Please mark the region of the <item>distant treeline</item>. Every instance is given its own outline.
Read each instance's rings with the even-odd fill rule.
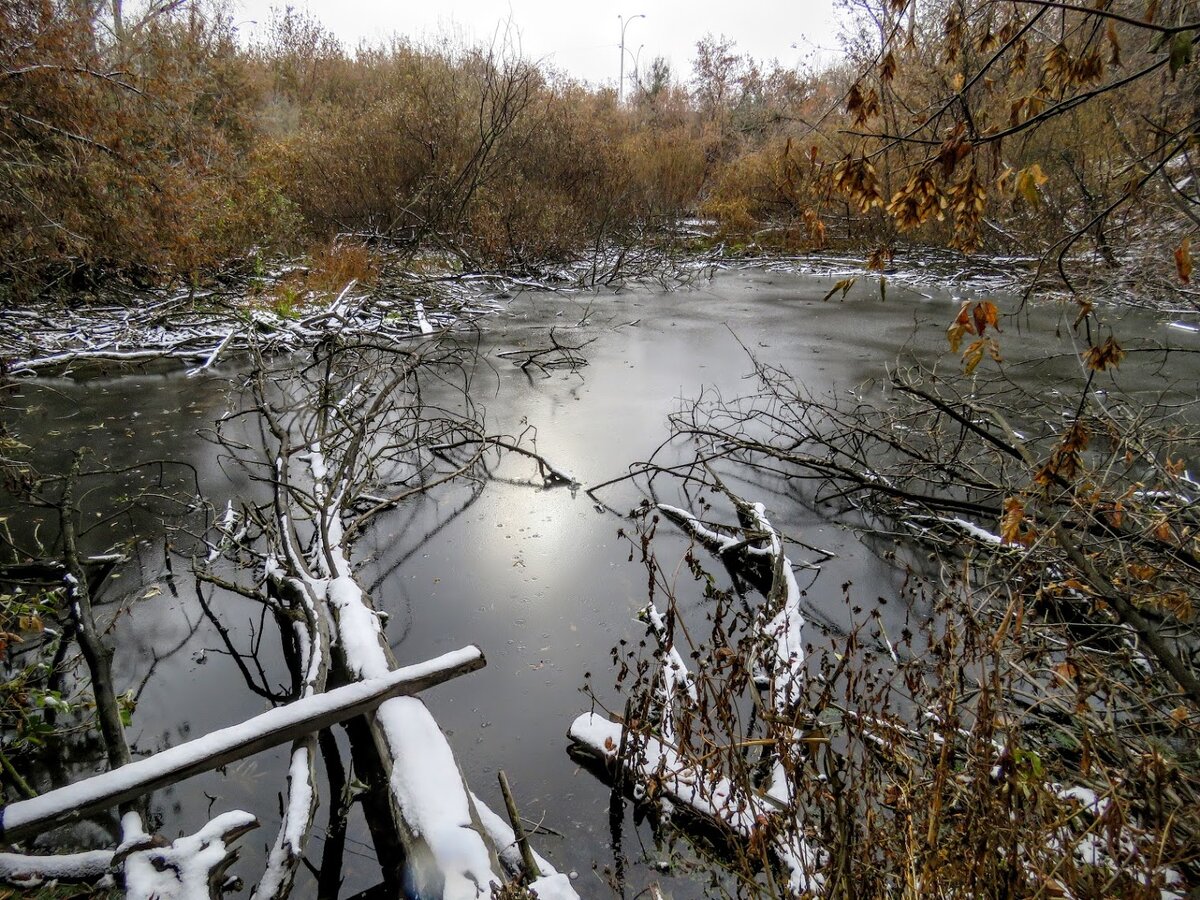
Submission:
[[[1200,109],[1191,56],[1195,35],[1154,22],[1186,20],[1185,3],[1149,15],[1140,3],[1107,3],[1114,14],[1020,2],[855,0],[841,64],[819,72],[762,66],[721,37],[700,40],[690,73],[677,73],[656,59],[619,102],[615,89],[590,87],[521,58],[502,38],[489,48],[405,40],[348,50],[315,20],[290,8],[275,15],[261,43],[244,47],[228,14],[185,0],[157,0],[135,9],[87,0],[0,0],[0,278],[10,291],[87,284],[115,274],[149,282],[200,278],[258,254],[306,251],[344,235],[401,246],[438,248],[470,267],[532,269],[592,247],[654,239],[666,224],[691,215],[713,219],[727,248],[796,251],[844,245],[883,265],[899,241],[949,244],[965,251],[1034,252],[1065,245],[1111,266],[1149,222],[1169,247],[1196,219],[1195,138]]]

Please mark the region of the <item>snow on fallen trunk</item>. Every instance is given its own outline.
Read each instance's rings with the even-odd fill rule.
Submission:
[[[34,888],[50,882],[95,883],[106,882],[113,865],[115,853],[110,850],[96,850],[88,852],[43,856],[9,853],[0,853],[0,882],[23,888]]]
[[[805,622],[800,610],[801,596],[790,559],[784,553],[783,539],[767,518],[763,504],[754,503],[749,505],[749,512],[756,528],[766,536],[774,568],[771,591],[767,599],[769,609],[775,613],[768,621],[765,615],[760,617],[760,630],[770,643],[766,658],[760,661],[760,671],[755,678],[770,687],[772,703],[777,712],[786,713],[800,701],[805,674],[802,630]]]
[[[499,857],[507,872],[515,876],[522,872],[523,861],[514,830],[507,821],[497,814],[472,792],[471,798],[479,815],[480,823],[497,849]],[[558,874],[554,866],[537,852],[531,850],[534,861],[543,879],[550,878]],[[572,889],[571,897],[577,896]]]
[[[313,732],[366,712],[390,696],[418,691],[483,666],[483,655],[477,647],[469,646],[423,663],[398,669],[382,678],[363,681],[270,710],[251,719],[135,761],[121,767],[23,801],[14,802],[0,810],[0,833],[5,841],[16,841],[38,833],[49,825],[75,819],[137,797],[181,779],[245,757],[293,739],[299,734]]]
[[[216,817],[194,834],[178,838],[170,846],[133,850],[124,857],[125,900],[199,900],[206,897],[218,898],[223,895],[228,867],[237,859],[237,851],[232,848],[232,843],[259,824],[254,815],[241,811],[231,811]],[[139,842],[146,837],[137,814],[130,813],[123,817],[124,844]]]
[[[256,900],[282,900],[290,894],[299,865],[304,856],[308,837],[318,806],[315,766],[317,743],[316,735],[308,732],[293,743],[287,779],[288,785],[282,819],[263,874],[254,892]],[[325,691],[330,653],[328,628],[324,614],[316,609],[316,593],[309,584],[298,584],[292,595],[302,607],[303,616],[294,623],[295,639],[300,658],[301,698],[310,698]],[[315,446],[307,458],[315,482],[322,483],[327,473],[321,448]],[[280,578],[275,561],[268,560],[268,577]],[[339,303],[353,284],[353,280],[337,299]]]
[[[503,882],[494,847],[489,844],[461,772],[445,736],[424,704],[416,698],[400,698],[384,703],[376,710],[373,723],[384,745],[384,758],[390,762],[389,787],[406,831],[400,837],[408,853],[406,878],[417,895],[451,898],[489,897],[491,881]],[[390,671],[395,664],[378,615],[353,577],[336,502],[320,528],[325,545],[320,557],[329,569],[326,598],[333,614],[336,642],[353,677],[376,678]]]
[[[674,644],[674,640],[665,620],[652,602],[640,611],[639,617],[644,619],[657,641],[663,654],[660,676],[660,700],[662,705],[660,723],[663,738],[667,744],[675,744],[675,700],[677,691],[683,691],[685,701],[693,707],[698,703],[698,694],[694,678]]]
[[[783,538],[769,521],[763,503],[748,503],[730,495],[743,522],[746,539],[740,540],[713,530],[688,511],[665,504],[658,504],[657,509],[723,562],[741,567],[741,575],[766,595],[766,610],[760,613],[757,628],[765,640],[764,653],[755,661],[755,680],[760,686],[770,688],[772,708],[784,713],[799,702],[805,677],[803,639],[804,618],[801,612],[801,592],[796,581],[791,560],[785,555]]]
[[[629,753],[624,761],[618,760],[618,750],[622,745],[623,727],[592,712],[577,717],[567,735],[589,753],[612,767],[622,765],[640,784],[653,777],[663,794],[674,804],[727,829],[744,842],[761,841],[769,832],[762,827],[779,811],[775,805],[740,790],[729,779],[687,762],[674,749],[656,738],[630,735],[628,740],[637,742],[637,754]],[[785,833],[766,838],[772,853],[788,874],[788,888],[795,894],[820,893],[823,883],[818,871],[822,855],[791,828],[784,828]]]

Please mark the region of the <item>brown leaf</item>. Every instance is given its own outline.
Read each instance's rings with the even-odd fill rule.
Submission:
[[[1175,263],[1177,272],[1181,280],[1185,284],[1190,284],[1190,276],[1193,270],[1190,248],[1190,237],[1184,237],[1179,246],[1174,252]]]
[[[1093,371],[1106,371],[1109,367],[1118,368],[1125,355],[1125,351],[1116,343],[1112,336],[1109,336],[1102,345],[1090,347],[1084,354],[1084,360],[1087,368]]]
[[[995,331],[1001,331],[998,321],[998,310],[994,302],[987,300],[975,304],[972,313],[977,335],[983,336],[986,327],[990,325]]]
[[[1077,667],[1072,663],[1067,660],[1054,667],[1054,672],[1058,680],[1064,684],[1068,684],[1078,679],[1079,671]]]
[[[1121,67],[1122,63],[1120,53],[1121,47],[1115,27],[1111,19],[1107,25],[1106,34],[1111,50],[1109,62],[1113,67]]]
[[[610,752],[615,750],[616,746],[611,736],[605,738],[604,745],[605,749]]]
[[[964,128],[960,125],[954,132],[940,147],[936,158],[942,169],[943,179],[949,179],[960,161],[972,152],[973,146],[969,141],[963,139]]]
[[[866,264],[868,270],[873,271],[882,271],[892,264],[894,257],[894,252],[891,245],[883,244],[875,248],[868,256]]]
[[[1158,570],[1154,566],[1137,563],[1131,563],[1126,567],[1132,576],[1141,581],[1150,581],[1158,574]]]
[[[1004,499],[1004,512],[1000,522],[1000,536],[1003,543],[1016,544],[1022,543],[1021,527],[1024,520],[1025,506],[1019,499],[1012,497]]]
[[[1072,328],[1078,328],[1079,324],[1093,311],[1094,305],[1091,300],[1081,298],[1076,300],[1079,307],[1079,311],[1073,323]]]
[[[889,51],[885,56],[881,63],[879,72],[881,80],[885,82],[891,82],[894,78],[897,68],[896,60],[893,52]]]

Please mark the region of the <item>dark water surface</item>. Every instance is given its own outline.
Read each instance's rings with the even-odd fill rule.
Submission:
[[[590,671],[598,695],[613,701],[610,649],[618,640],[642,636],[634,614],[645,602],[646,576],[616,532],[624,523],[581,492],[526,483],[536,473],[524,460],[510,460],[482,491],[454,486],[380,518],[355,547],[361,579],[390,618],[389,635],[401,663],[415,662],[470,642],[482,646],[488,667],[422,695],[449,736],[471,788],[499,811],[496,771],[505,768],[524,815],[565,835],[541,838],[537,847],[561,869],[578,873],[575,883],[582,896],[609,896],[599,871],[610,864],[607,788],[567,757],[565,730],[590,701],[579,691]],[[884,304],[872,288],[858,288],[845,303],[821,301],[832,281],[759,271],[723,274],[695,289],[661,293],[646,288],[594,295],[526,294],[510,299],[505,312],[484,323],[472,399],[486,411],[488,430],[516,434],[527,425],[537,428],[537,450],[587,485],[610,479],[651,454],[667,435],[666,416],[706,387],[730,398],[754,388],[748,351],[764,362],[784,366],[815,395],[847,391],[886,374],[902,347],[930,362],[945,353],[945,329],[966,297],[891,286]],[[185,563],[176,559],[170,580],[161,536],[147,515],[105,523],[88,537],[91,548],[105,549],[107,535],[137,533],[146,540],[106,596],[113,599],[116,689],[141,691],[129,735],[139,752],[148,752],[244,719],[266,708],[266,701],[250,693],[197,600]],[[46,471],[61,470],[72,447],[86,442],[113,465],[157,457],[190,461],[205,495],[221,499],[239,487],[211,444],[196,436],[226,409],[229,371],[191,379],[174,370],[159,373],[26,382],[14,403],[26,413],[14,426]],[[196,829],[212,814],[240,807],[260,815],[264,828],[248,837],[237,872],[252,883],[278,820],[277,793],[284,787],[285,747],[154,795],[166,836]],[[808,591],[808,617],[837,629],[846,619],[842,583],[865,606],[896,595],[901,575],[847,531],[774,494],[764,497],[774,523],[808,542],[837,551]],[[1077,352],[1066,337],[1071,314],[1043,308],[1008,322],[1002,337],[1011,376],[1050,397],[1078,381]],[[1112,313],[1118,333],[1135,342],[1181,348],[1186,363],[1161,366],[1162,353],[1132,354],[1120,377],[1126,389],[1194,401],[1200,336],[1144,312]],[[581,371],[527,374],[494,353],[546,343],[551,326],[565,343],[594,338]],[[631,895],[654,879],[679,896],[704,895],[703,885],[656,870],[658,855],[643,832],[647,853],[629,836]],[[377,874],[365,828],[357,818],[346,864],[345,896],[374,884]],[[259,610],[239,598],[217,595],[212,607],[244,648],[260,630]],[[687,543],[662,529],[655,548],[668,571],[681,560]],[[285,678],[269,621],[260,660],[276,682]],[[642,497],[627,483],[603,492],[615,509],[631,509]],[[700,601],[688,572],[679,564],[680,604],[685,611]],[[910,612],[894,601],[883,608],[885,627],[898,634]],[[118,484],[88,500],[98,510],[121,490]],[[318,859],[324,831],[317,827],[310,857]],[[1016,308],[1016,300],[1000,298],[1003,312]],[[307,879],[295,896],[313,891]]]

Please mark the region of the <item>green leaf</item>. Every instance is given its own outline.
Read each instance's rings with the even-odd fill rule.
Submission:
[[[1172,80],[1180,69],[1191,63],[1192,59],[1192,45],[1193,37],[1190,31],[1177,33],[1172,39],[1169,54],[1169,68]]]

